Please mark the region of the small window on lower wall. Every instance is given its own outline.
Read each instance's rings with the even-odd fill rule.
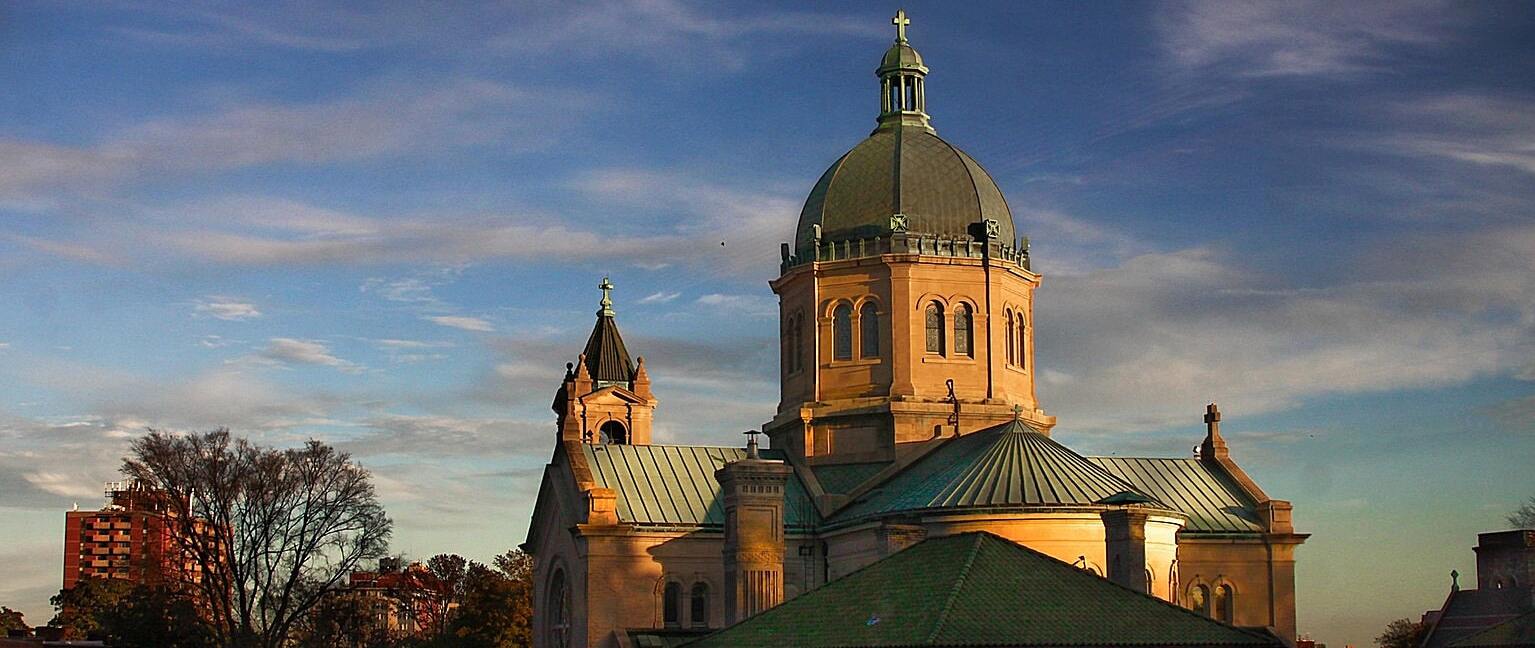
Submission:
[[[1232,588],[1228,585],[1222,584],[1216,588],[1214,599],[1214,610],[1217,619],[1228,624],[1232,624],[1234,619],[1234,594]]]
[[[663,601],[663,621],[666,627],[678,627],[681,623],[681,585],[676,582],[667,582],[664,588]]]
[[[694,584],[691,591],[690,622],[694,628],[706,628],[709,624],[709,587],[707,583],[699,582]]]
[[[1196,585],[1190,588],[1188,600],[1189,609],[1206,616],[1210,616],[1211,611],[1210,604],[1210,595],[1209,588],[1203,585]]]

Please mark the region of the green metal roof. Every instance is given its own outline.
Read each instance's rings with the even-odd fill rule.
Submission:
[[[617,491],[617,515],[622,522],[650,525],[723,527],[724,518],[719,484],[713,473],[726,464],[746,458],[746,449],[724,447],[650,445],[583,445],[596,485]],[[788,528],[809,528],[819,523],[818,515],[805,489],[797,477],[790,476],[785,495],[785,523]],[[760,454],[767,459],[784,459],[781,451],[767,450]]]
[[[1519,646],[1530,647],[1535,646],[1535,612],[1530,612],[1523,615],[1483,630],[1451,644],[1455,648],[1498,648]]]
[[[1276,637],[1231,627],[1147,595],[1133,591],[1048,556],[987,533],[976,532],[925,541],[692,644],[690,648],[736,647],[743,648],[817,648],[870,646],[1283,646]]]
[[[1089,457],[1091,461],[1144,493],[1189,517],[1184,532],[1238,533],[1261,532],[1263,528],[1253,502],[1219,467],[1191,458]]]
[[[891,462],[877,462],[871,463],[824,465],[812,466],[812,470],[824,491],[828,493],[841,494],[846,494],[888,466]]]
[[[1018,420],[953,438],[833,516],[838,522],[895,512],[960,507],[982,507],[1089,505],[1136,488]]]
[[[593,380],[600,384],[621,384],[626,387],[630,386],[634,373],[634,365],[620,335],[612,313],[605,308],[598,316],[596,323],[583,352],[585,357],[585,365]]]
[[[852,240],[890,234],[890,216],[905,213],[910,233],[970,239],[969,226],[985,218],[996,219],[1000,225],[999,240],[1012,242],[1015,227],[1009,207],[992,178],[971,157],[924,128],[913,126],[879,129],[836,161],[821,177],[806,200],[798,224],[795,249],[800,255],[811,248],[812,225],[821,225],[823,242]]]

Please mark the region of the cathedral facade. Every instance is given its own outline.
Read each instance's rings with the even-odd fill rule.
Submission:
[[[658,405],[642,358],[631,359],[617,326],[606,279],[594,329],[581,355],[568,368],[553,402],[558,431],[554,454],[544,473],[525,549],[535,557],[535,645],[544,648],[627,646],[726,627],[924,540],[977,531],[989,532],[1131,588],[1237,626],[1269,628],[1280,637],[1295,637],[1294,552],[1307,536],[1293,531],[1290,503],[1269,497],[1233,460],[1220,433],[1220,411],[1212,404],[1204,412],[1205,435],[1195,456],[1178,458],[1085,457],[1051,438],[1056,420],[1042,409],[1035,392],[1033,295],[1041,283],[1000,189],[978,162],[937,135],[925,108],[925,62],[906,39],[904,14],[896,16],[897,37],[878,65],[880,112],[873,134],[833,163],[813,186],[801,212],[794,242],[781,245],[781,275],[769,283],[780,303],[781,397],[775,416],[761,428],[768,446],[680,446],[651,444],[651,422]]]

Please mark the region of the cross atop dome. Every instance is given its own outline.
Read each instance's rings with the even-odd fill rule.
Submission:
[[[897,32],[896,42],[907,42],[906,32],[906,28],[911,22],[903,9],[899,9],[896,14],[892,19],[892,24],[896,26]]]

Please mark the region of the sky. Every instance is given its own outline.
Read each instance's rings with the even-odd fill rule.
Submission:
[[[612,275],[617,316],[631,352],[646,357],[658,399],[656,442],[735,445],[777,407],[776,301],[766,284],[814,179],[873,128],[879,100],[874,68],[893,35],[893,4],[640,1],[579,3],[7,3],[0,10],[0,469],[0,602],[43,624],[61,580],[64,511],[98,505],[131,440],[151,427],[182,432],[222,427],[279,447],[318,438],[348,450],[371,471],[396,528],[392,549],[415,559],[450,551],[483,561],[522,542],[554,435],[550,398],[591,328],[601,276]],[[1535,491],[1535,46],[1535,6],[1513,2],[907,3],[911,39],[930,67],[927,102],[939,135],[973,155],[998,180],[1044,279],[1035,307],[1041,406],[1060,419],[1053,436],[1081,453],[1186,456],[1202,437],[1204,404],[1219,402],[1232,454],[1272,496],[1294,501],[1297,530],[1314,534],[1298,553],[1299,629],[1332,646],[1369,645],[1385,624],[1441,605],[1453,570],[1473,574],[1475,534],[1505,528],[1504,516]]]

